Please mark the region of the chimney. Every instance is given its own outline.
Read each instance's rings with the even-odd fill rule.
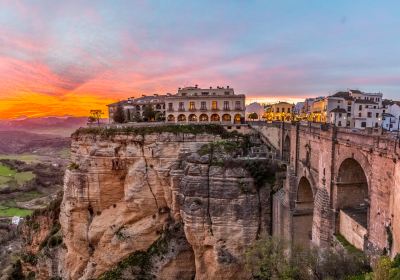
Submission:
[[[196,83],[195,88],[198,88],[198,85]]]
[[[229,85],[228,84],[227,89],[229,89]]]

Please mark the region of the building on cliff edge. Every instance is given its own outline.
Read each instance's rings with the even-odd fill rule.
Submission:
[[[110,122],[114,123],[114,116],[119,106],[122,107],[126,122],[147,121],[163,121],[169,123],[200,123],[207,122],[229,124],[239,124],[244,122],[245,118],[245,94],[235,94],[234,89],[229,87],[211,87],[207,89],[201,88],[197,86],[180,88],[176,94],[144,96],[137,98],[131,98],[108,105]]]

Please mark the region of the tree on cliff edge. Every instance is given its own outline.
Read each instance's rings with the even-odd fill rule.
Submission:
[[[113,119],[115,123],[124,123],[125,121],[125,116],[123,108],[121,104],[118,104],[117,108],[116,109],[116,110],[113,115]]]

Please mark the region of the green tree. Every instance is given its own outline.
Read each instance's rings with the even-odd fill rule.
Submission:
[[[122,104],[118,104],[115,111],[113,115],[113,119],[115,123],[124,123],[125,121],[125,115],[124,110]]]
[[[151,105],[148,105],[147,107],[146,105],[143,111],[143,117],[144,121],[154,121],[156,116],[156,112],[154,110]]]
[[[98,126],[100,124],[100,120],[102,115],[104,114],[102,110],[94,109],[96,110],[90,110],[90,115],[89,119],[93,121],[94,122],[92,123],[97,122]]]
[[[13,269],[11,275],[9,279],[14,280],[18,280],[25,279],[25,277],[22,271],[22,265],[20,260],[17,260],[13,265]]]
[[[258,119],[258,114],[254,112],[253,112],[249,114],[248,117],[249,119],[254,120]]]

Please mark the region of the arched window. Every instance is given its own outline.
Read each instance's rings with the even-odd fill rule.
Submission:
[[[178,114],[178,122],[185,122],[186,120],[186,116],[184,114],[180,114],[179,116]]]
[[[201,114],[199,117],[199,121],[202,122],[208,122],[209,121],[208,116],[207,114]]]
[[[228,114],[224,114],[222,117],[222,121],[225,122],[231,122],[231,116]]]
[[[219,122],[220,120],[220,116],[217,114],[212,114],[211,117],[211,121],[214,122]]]
[[[174,122],[175,120],[175,118],[172,114],[167,116],[169,117],[167,118],[168,122]]]
[[[197,116],[194,114],[190,114],[188,118],[190,122],[197,122]]]
[[[240,124],[241,122],[241,118],[242,118],[240,114],[236,114],[234,117],[234,123],[236,124]]]

